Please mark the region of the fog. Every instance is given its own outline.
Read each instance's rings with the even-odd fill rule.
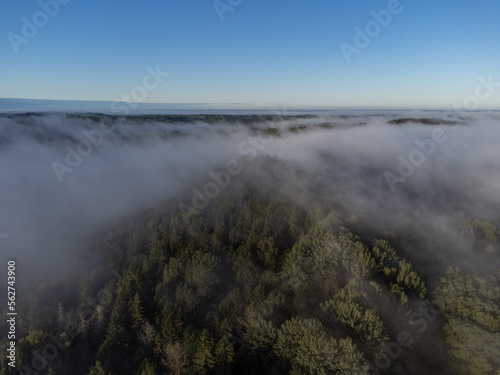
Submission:
[[[476,269],[488,264],[498,270],[498,256],[486,259],[472,251],[472,243],[459,236],[461,215],[497,220],[500,203],[500,147],[500,115],[495,112],[452,113],[430,112],[365,113],[352,111],[348,113],[326,113],[297,117],[274,114],[273,120],[223,118],[219,121],[163,121],[151,119],[56,114],[0,115],[0,233],[9,235],[0,242],[2,262],[10,258],[17,258],[19,273],[24,269],[36,275],[64,274],[64,260],[79,250],[85,239],[114,224],[121,216],[133,213],[180,194],[189,197],[193,186],[203,189],[203,181],[211,182],[210,173],[224,169],[228,162],[239,160],[242,168],[260,168],[257,154],[273,156],[288,162],[305,173],[290,177],[303,198],[311,187],[318,186],[340,205],[353,207],[370,218],[373,229],[394,228],[408,231],[406,247],[415,263],[440,262]],[[260,177],[263,184],[269,177],[269,171],[263,168]],[[292,167],[280,173],[294,173]]]

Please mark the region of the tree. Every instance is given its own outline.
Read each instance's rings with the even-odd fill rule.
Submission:
[[[145,345],[147,346],[151,345],[154,341],[156,336],[156,331],[152,325],[148,322],[146,322],[148,321],[144,322],[141,330],[138,336],[139,340]]]
[[[91,367],[90,372],[89,371],[88,375],[106,375],[106,373],[102,366],[100,361],[97,361],[95,365]]]
[[[161,348],[162,359],[161,361],[163,365],[169,370],[170,374],[175,375],[179,375],[183,373],[186,365],[186,353],[179,342],[169,343],[165,345]]]
[[[216,360],[213,354],[213,341],[208,338],[208,332],[205,328],[197,341],[197,350],[194,356],[193,361],[195,371],[200,374],[206,374],[208,370],[212,369],[215,366]]]
[[[368,343],[373,346],[379,343],[383,338],[383,323],[381,319],[374,310],[364,307],[351,298],[342,298],[340,295],[321,304],[321,309],[331,321],[339,323],[351,334],[359,338],[364,342]]]
[[[322,375],[347,372],[358,374],[368,374],[368,367],[363,360],[363,356],[356,348],[350,339],[340,339],[338,341],[327,336],[321,323],[316,319],[299,319],[293,318],[284,323],[278,331],[277,342],[276,340],[275,350],[278,356],[286,360],[289,364],[291,371],[298,374],[315,374]]]
[[[133,321],[132,328],[137,328],[143,325],[144,321],[142,307],[140,298],[138,293],[137,291],[134,297],[130,302],[130,308],[131,314]]]

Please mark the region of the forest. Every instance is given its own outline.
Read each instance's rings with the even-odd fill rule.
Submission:
[[[283,154],[275,143],[276,153],[238,156],[239,173],[197,213],[186,218],[185,209],[192,203],[193,193],[212,181],[207,173],[201,173],[168,196],[108,221],[78,243],[78,250],[64,257],[65,276],[32,273],[18,295],[19,310],[16,369],[9,368],[3,355],[0,374],[150,375],[157,374],[321,374],[487,374],[500,375],[500,217],[496,208],[480,196],[468,197],[459,185],[440,185],[433,180],[433,193],[407,182],[396,194],[373,183],[383,170],[375,171],[370,158],[343,159],[338,155],[318,152],[323,164],[312,167]],[[314,131],[309,124],[299,127],[309,116],[294,119],[300,124],[273,131],[247,120],[252,132],[262,132],[294,145],[290,139],[312,131],[334,132],[341,126],[331,119],[319,119]],[[404,132],[409,119],[394,117],[390,126]],[[435,120],[413,121],[423,127],[435,127]],[[2,354],[8,351],[5,339],[0,345]],[[8,323],[3,318],[0,328],[5,332]],[[85,121],[115,121],[99,117]],[[43,142],[60,142],[58,136]],[[3,147],[8,149],[10,140],[4,140]],[[362,165],[353,174],[353,164]]]

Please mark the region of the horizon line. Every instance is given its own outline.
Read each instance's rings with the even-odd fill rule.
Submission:
[[[436,111],[444,111],[449,110],[456,111],[455,109],[442,107],[426,107],[396,106],[392,107],[388,106],[331,106],[285,105],[281,104],[271,105],[257,105],[249,103],[220,103],[198,102],[129,102],[117,100],[101,100],[79,99],[40,99],[28,98],[0,97],[0,100],[11,100],[47,102],[62,102],[73,103],[77,102],[96,103],[130,103],[139,106],[149,106],[153,105],[166,106],[173,106],[177,105],[186,106],[214,106],[211,108],[204,108],[210,110],[266,110],[280,107],[286,109],[299,111],[304,110],[349,110],[353,109],[362,110],[396,110],[400,111],[409,110]],[[460,111],[467,112],[494,111],[500,111],[500,107],[498,108],[461,109]],[[167,108],[173,110],[177,109],[184,110],[188,108]],[[193,110],[203,110],[200,108],[190,108]],[[242,105],[242,107],[233,107],[236,105]],[[60,110],[52,110],[57,113]],[[150,110],[152,108],[142,108]]]

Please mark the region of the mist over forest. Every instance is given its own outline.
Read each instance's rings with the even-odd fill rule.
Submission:
[[[500,374],[500,138],[500,112],[366,111],[291,114],[278,110],[268,114],[115,115],[92,113],[0,113],[0,257],[3,264],[16,258],[18,277],[17,373],[11,370],[2,356],[2,374],[158,374]]]

